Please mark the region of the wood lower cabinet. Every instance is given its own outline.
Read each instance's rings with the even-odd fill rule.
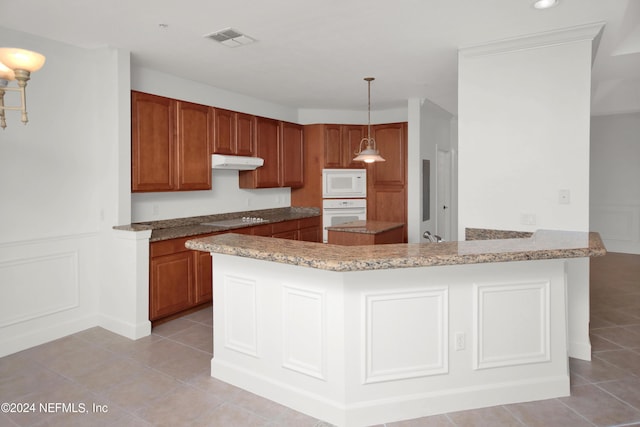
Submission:
[[[210,302],[212,297],[212,265],[210,253],[190,250],[185,247],[185,242],[194,237],[189,237],[150,243],[149,314],[149,320],[155,321],[168,317],[202,304]]]
[[[207,302],[212,301],[212,257],[210,253],[198,251],[196,251],[196,267],[195,290],[195,305],[199,305]]]
[[[173,239],[150,243],[149,318],[152,322],[161,321],[166,318],[173,317],[181,313],[212,301],[212,258],[210,253],[199,251],[190,250],[185,247],[186,240],[210,236],[217,233]],[[236,233],[287,239],[321,242],[322,237],[321,222],[321,217],[312,217],[295,220],[286,221],[270,224],[262,224],[231,231]]]
[[[194,289],[195,271],[195,264],[193,255],[188,252],[180,252],[151,259],[150,268],[150,291],[149,318],[153,321],[193,307],[195,299]]]
[[[322,232],[321,217],[312,217],[298,220],[298,240],[305,241],[322,243]]]

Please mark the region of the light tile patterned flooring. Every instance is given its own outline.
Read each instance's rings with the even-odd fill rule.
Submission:
[[[0,413],[0,426],[269,426],[313,427],[327,424],[209,377],[212,342],[212,310],[208,308],[156,327],[148,338],[132,341],[100,328],[94,328],[45,344],[0,359],[0,402],[36,404],[35,413]],[[591,330],[594,355],[591,362],[571,360],[572,388],[570,397],[459,412],[388,424],[387,427],[472,426],[533,426],[556,427],[585,426],[640,426],[640,255],[612,254],[591,260]],[[39,403],[76,403],[75,410],[82,410],[81,402],[88,413],[40,412]],[[94,412],[94,404],[109,409],[106,413]]]

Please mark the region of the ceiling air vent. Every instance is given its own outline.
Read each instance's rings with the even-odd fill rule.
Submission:
[[[238,31],[232,28],[227,28],[204,36],[204,37],[209,38],[218,42],[228,47],[237,47],[253,43],[257,40],[245,35]]]

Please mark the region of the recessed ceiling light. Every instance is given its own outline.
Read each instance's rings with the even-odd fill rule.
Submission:
[[[553,7],[557,5],[558,4],[558,0],[538,0],[534,2],[533,7],[537,9],[545,9]]]

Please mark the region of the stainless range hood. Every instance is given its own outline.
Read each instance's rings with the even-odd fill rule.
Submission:
[[[220,169],[243,170],[253,170],[264,165],[264,159],[258,157],[238,156],[228,155],[212,154],[212,169]]]

